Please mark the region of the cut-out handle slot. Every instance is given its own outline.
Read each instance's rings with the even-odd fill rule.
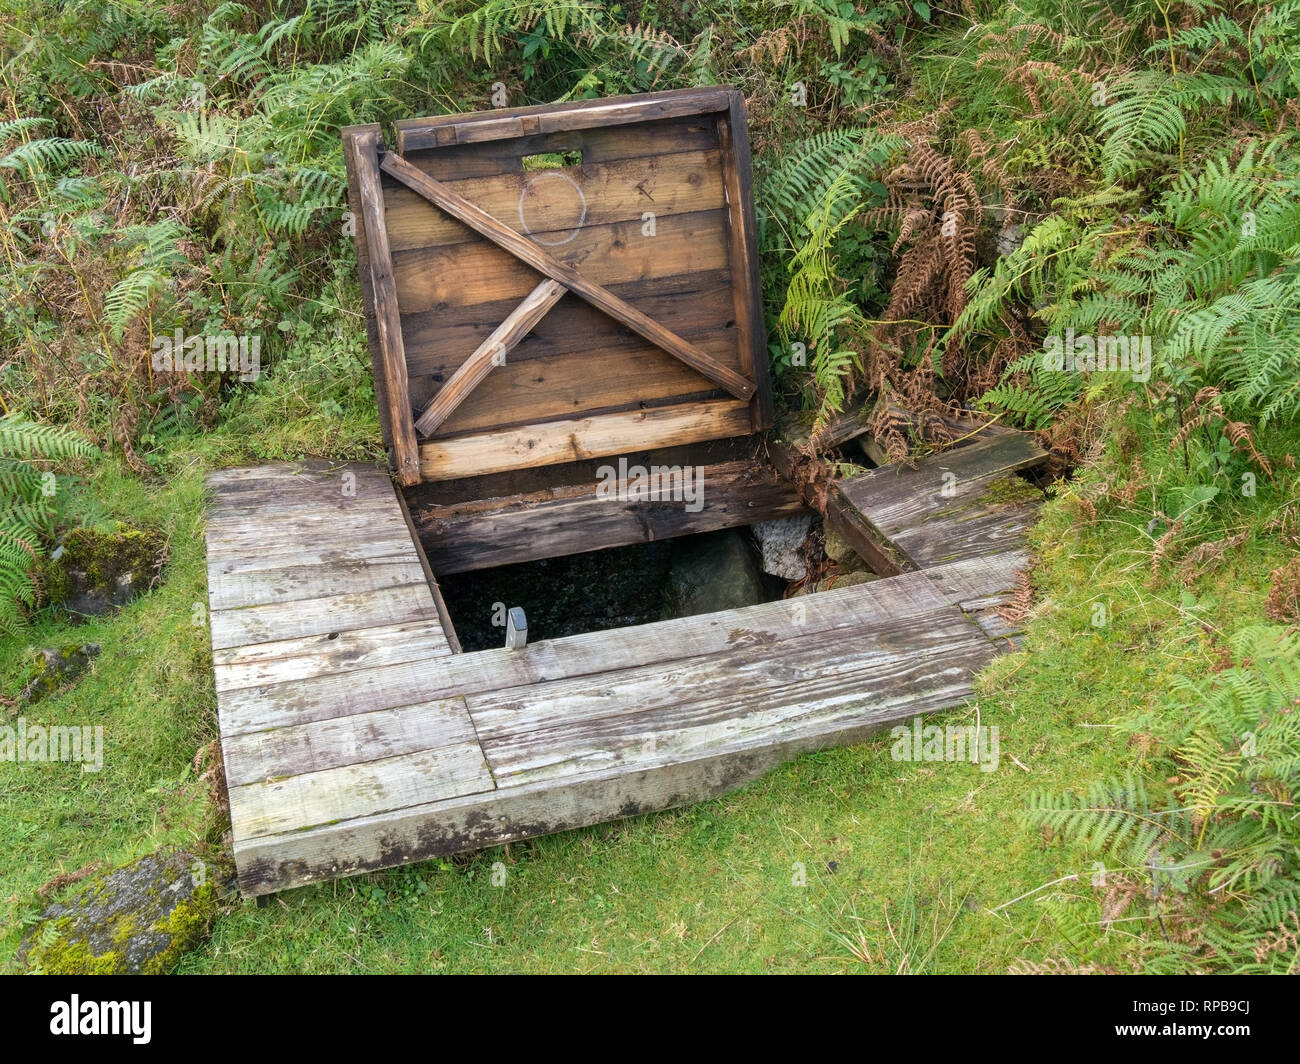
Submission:
[[[524,172],[530,172],[549,169],[559,169],[582,165],[582,151],[578,149],[571,149],[523,156],[521,161]]]

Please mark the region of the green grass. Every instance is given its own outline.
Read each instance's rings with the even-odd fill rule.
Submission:
[[[993,774],[968,764],[896,764],[887,739],[802,757],[735,794],[695,806],[488,851],[286,892],[265,908],[232,899],[207,945],[180,965],[187,972],[475,971],[891,971],[1000,972],[1019,957],[1040,960],[1069,952],[1033,897],[1006,904],[1066,874],[1088,874],[1091,856],[1044,840],[1020,821],[1032,788],[1057,791],[1142,765],[1117,719],[1156,705],[1174,673],[1204,673],[1214,660],[1211,633],[1258,619],[1274,557],[1266,545],[1249,548],[1194,586],[1190,605],[1172,583],[1148,581],[1148,557],[1128,525],[1079,526],[1065,503],[1051,503],[1039,531],[1041,602],[1029,632],[1028,651],[1002,657],[987,670],[967,714],[1000,729],[1001,763]],[[0,847],[6,855],[2,890],[5,954],[17,948],[23,920],[38,911],[35,889],[55,875],[97,860],[121,862],[168,842],[222,850],[213,805],[190,763],[216,733],[207,631],[190,624],[193,603],[204,601],[201,478],[198,464],[159,488],[106,465],[88,486],[120,518],[167,528],[171,552],[164,583],[113,618],[75,629],[47,624],[29,633],[32,645],[83,636],[104,646],[92,673],[26,716],[106,726],[105,767],[97,776],[73,766],[0,766]],[[1122,967],[1138,926],[1110,932],[1102,953]],[[15,688],[22,648],[11,645],[0,654],[0,675]],[[1113,618],[1104,630],[1092,627],[1092,602],[1108,600]],[[507,870],[503,886],[492,883],[497,861]],[[796,861],[805,867],[806,885],[794,884]]]
[[[35,912],[34,890],[55,875],[101,860],[115,865],[170,841],[194,847],[210,833],[205,784],[197,780],[190,763],[215,734],[215,707],[207,629],[191,624],[193,603],[206,603],[201,480],[196,471],[179,477],[160,490],[124,473],[119,466],[105,465],[88,486],[115,517],[165,528],[170,546],[163,585],[124,608],[117,616],[74,627],[45,621],[29,630],[26,642],[12,638],[0,646],[0,670],[6,695],[17,693],[27,647],[74,641],[98,641],[102,650],[89,675],[35,706],[7,709],[6,720],[20,714],[29,722],[103,726],[103,771],[85,774],[79,764],[0,764],[0,919],[4,928],[0,949],[7,953],[17,946],[22,918]]]

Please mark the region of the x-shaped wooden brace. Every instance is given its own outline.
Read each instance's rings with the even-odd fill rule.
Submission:
[[[750,400],[756,385],[594,282],[559,261],[534,242],[522,236],[441,183],[423,173],[396,153],[390,152],[383,155],[380,168],[429,201],[549,279],[538,285],[448,380],[415,421],[415,428],[428,437],[449,417],[457,406],[564,295],[569,290],[691,367],[740,400]]]

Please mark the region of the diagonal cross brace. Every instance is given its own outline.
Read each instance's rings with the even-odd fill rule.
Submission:
[[[563,286],[662,349],[673,355],[737,398],[748,401],[755,393],[754,383],[718,362],[706,353],[622,300],[604,287],[583,277],[581,273],[557,260],[537,244],[514,231],[435,179],[429,177],[396,153],[388,152],[382,157],[381,169],[424,198],[540,273]]]
[[[448,379],[414,422],[415,428],[426,437],[431,436],[469,394],[490,372],[493,367],[503,364],[505,355],[534,327],[568,290],[558,282],[548,279],[537,286],[501,323],[493,332]]]

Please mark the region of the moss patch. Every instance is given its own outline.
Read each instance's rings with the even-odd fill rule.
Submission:
[[[205,863],[185,850],[167,849],[146,856],[116,870],[87,881],[66,900],[50,906],[25,939],[17,958],[24,970],[46,974],[160,974],[168,971],[188,952],[201,943],[208,933],[216,908],[216,892]]]
[[[100,651],[99,645],[92,643],[66,643],[56,648],[43,648],[33,651],[31,662],[21,693],[21,700],[27,704],[38,702],[81,674]]]
[[[124,604],[153,586],[166,558],[166,538],[161,530],[135,528],[118,522],[106,525],[78,528],[68,532],[59,548],[41,567],[41,584],[44,601],[76,614],[99,615]]]

